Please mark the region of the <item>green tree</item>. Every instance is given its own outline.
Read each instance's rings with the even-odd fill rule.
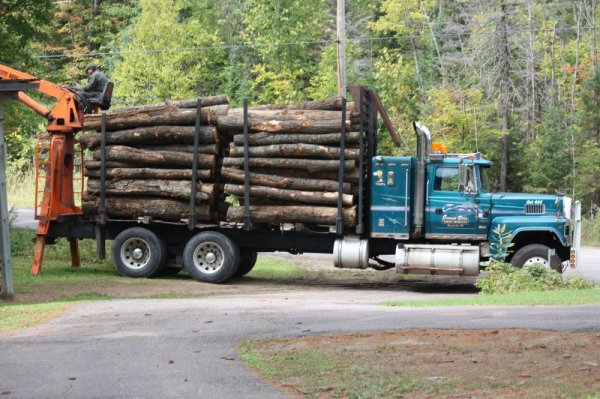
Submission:
[[[254,77],[253,90],[257,100],[263,102],[297,101],[308,98],[306,89],[315,73],[322,54],[322,41],[334,39],[328,27],[334,23],[328,12],[330,6],[326,0],[309,0],[300,2],[292,0],[286,0],[275,2],[268,0],[248,0],[248,10],[245,29],[242,34],[246,43],[256,46],[254,50],[256,61],[252,68]]]
[[[144,104],[173,99],[189,98],[202,95],[214,94],[219,87],[221,72],[226,59],[226,52],[220,47],[224,43],[218,32],[218,16],[213,13],[215,0],[208,0],[197,2],[185,0],[141,0],[141,13],[134,23],[122,51],[122,57],[116,65],[113,77],[115,83],[115,96],[125,103],[134,104]]]

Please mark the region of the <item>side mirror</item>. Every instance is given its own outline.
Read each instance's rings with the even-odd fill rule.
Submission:
[[[468,168],[467,164],[461,162],[459,165],[459,171],[458,175],[459,179],[458,184],[458,191],[463,192],[467,186],[468,182]]]
[[[476,185],[474,178],[474,174],[473,165],[460,162],[459,167],[459,177],[458,190],[466,194],[476,194],[477,190]]]

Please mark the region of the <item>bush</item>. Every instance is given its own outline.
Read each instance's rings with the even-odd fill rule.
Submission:
[[[522,269],[516,268],[510,264],[496,261],[492,261],[486,269],[486,274],[475,283],[476,287],[480,289],[482,294],[494,294],[514,292],[533,291],[544,291],[556,289],[577,289],[592,288],[594,284],[584,280],[578,276],[569,278],[565,278],[557,272],[538,264],[531,265]]]

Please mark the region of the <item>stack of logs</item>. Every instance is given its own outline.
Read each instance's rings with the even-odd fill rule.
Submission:
[[[344,182],[340,194],[338,181],[341,150],[342,98],[285,105],[250,106],[248,115],[249,137],[249,173],[250,215],[253,223],[268,224],[295,223],[322,225],[335,225],[338,214],[338,196],[342,196],[344,226],[356,225],[356,184],[359,178],[359,134],[356,130],[357,116],[352,103],[348,103],[345,125]],[[135,219],[145,216],[158,220],[179,221],[188,219],[191,190],[193,149],[197,100],[186,100],[107,112],[106,120],[105,185],[107,215],[112,218]],[[239,223],[244,221],[244,125],[243,108],[229,109],[227,96],[202,97],[202,105],[196,205],[196,220],[200,222],[223,222]],[[101,134],[93,133],[78,137],[79,142],[86,148],[93,151],[93,160],[86,162],[87,190],[83,203],[84,214],[98,215],[100,184],[100,154]],[[85,130],[101,131],[101,115],[86,115]],[[239,199],[243,206],[229,206],[224,201],[225,197],[234,195]]]
[[[106,209],[108,218],[135,219],[143,217],[167,221],[179,221],[189,218],[192,181],[192,172],[197,100],[188,100],[110,111],[106,115],[105,177]],[[195,219],[199,222],[217,222],[216,210],[221,190],[216,181],[221,151],[219,134],[212,122],[220,115],[224,115],[228,109],[228,96],[202,97]],[[82,203],[84,214],[98,215],[100,186],[101,133],[81,135],[77,138],[83,147],[93,151],[93,159],[85,162],[85,175],[88,179]],[[85,129],[99,132],[101,128],[101,115],[93,114],[85,116]]]
[[[342,196],[344,225],[351,226],[356,224],[355,188],[352,183],[358,182],[359,134],[356,130],[357,115],[350,106],[346,114],[346,141],[343,191],[339,193],[340,146],[342,122],[342,102],[340,98],[287,105],[273,105],[248,107],[248,125],[250,220],[255,223],[297,223],[323,225],[335,225],[338,214],[338,196]],[[217,125],[220,132],[229,136],[230,145],[223,160],[221,172],[225,195],[236,195],[243,203],[244,193],[244,160],[243,109],[232,109],[225,115],[219,117]],[[227,211],[225,221],[230,222],[243,222],[245,206],[232,206]]]

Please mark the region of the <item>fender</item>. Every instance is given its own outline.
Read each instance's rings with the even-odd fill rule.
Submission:
[[[534,217],[520,216],[509,216],[505,217],[497,217],[492,220],[490,227],[490,231],[488,238],[491,243],[498,243],[498,237],[490,232],[496,225],[506,225],[506,231],[511,233],[511,243],[514,239],[519,233],[526,231],[551,232],[558,238],[564,247],[568,247],[564,234],[564,227],[567,221],[563,218],[556,218],[556,216],[538,216]]]

